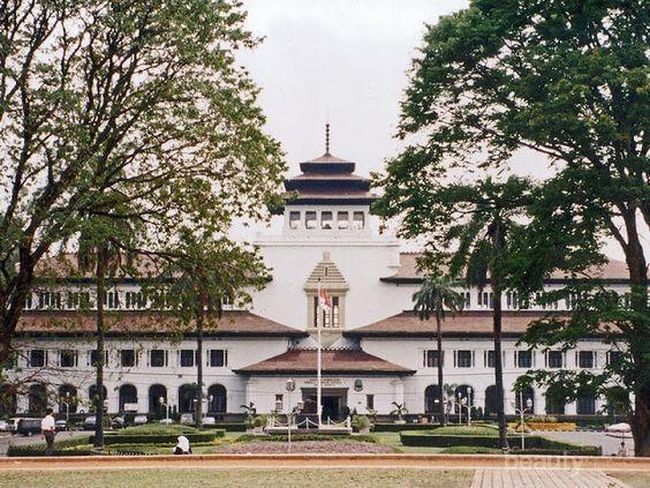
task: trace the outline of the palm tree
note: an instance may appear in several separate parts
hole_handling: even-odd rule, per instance
[[[418,312],[421,320],[428,320],[432,315],[435,316],[436,322],[437,356],[438,390],[438,399],[440,407],[440,419],[441,425],[445,426],[447,421],[444,406],[444,395],[443,388],[444,382],[443,371],[442,324],[448,311],[453,314],[460,312],[464,305],[464,297],[453,289],[453,283],[450,281],[435,275],[430,275],[424,279],[421,289],[412,296],[415,303],[414,309]]]
[[[465,222],[453,225],[448,234],[458,240],[458,248],[451,259],[449,271],[452,276],[464,271],[467,285],[478,287],[480,293],[489,283],[492,298],[493,322],[495,384],[497,391],[497,416],[499,427],[499,448],[508,449],[507,428],[504,410],[504,396],[502,358],[502,294],[505,290],[508,277],[509,236],[515,228],[519,226],[515,219],[521,215],[526,206],[530,204],[530,185],[528,180],[511,176],[505,183],[497,183],[488,178],[471,187],[456,188],[459,203],[465,205],[469,219]]]
[[[81,273],[93,272],[95,280],[96,306],[95,321],[96,345],[96,374],[95,385],[97,398],[93,399],[96,405],[94,447],[101,450],[104,445],[104,388],[105,336],[107,327],[105,323],[104,300],[108,286],[107,280],[113,279],[119,269],[124,269],[126,264],[130,264],[132,260],[132,255],[123,251],[124,247],[119,244],[129,242],[135,234],[136,225],[134,221],[128,221],[124,219],[114,219],[109,216],[87,215],[81,220],[77,254],[78,268]]]

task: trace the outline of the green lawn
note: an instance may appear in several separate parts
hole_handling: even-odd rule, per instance
[[[378,439],[380,443],[390,446],[398,453],[408,453],[431,454],[440,453],[444,448],[428,447],[403,446],[400,441],[399,432],[379,432],[371,434]]]
[[[363,469],[337,469],[322,470],[250,470],[246,469],[234,470],[206,469],[121,470],[61,471],[0,472],[0,486],[5,487],[28,486],[37,486],[41,488],[58,488],[62,486],[77,486],[85,488],[122,487],[154,488],[186,486],[217,487],[235,487],[276,488],[303,487],[347,487],[368,486],[465,488],[470,486],[473,475],[472,470],[458,471],[404,469],[389,470]]]
[[[647,488],[650,484],[650,473],[646,472],[611,472],[607,474],[614,478],[618,479],[627,485],[631,488]]]

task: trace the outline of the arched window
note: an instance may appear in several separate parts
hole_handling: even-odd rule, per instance
[[[433,384],[426,387],[425,390],[425,405],[424,409],[426,414],[433,414],[440,415],[442,412],[442,405],[440,405],[439,396],[440,398],[440,389],[438,385]]]
[[[579,415],[594,415],[596,412],[596,398],[592,395],[585,395],[577,398],[576,413]]]
[[[47,392],[45,386],[42,384],[37,383],[29,386],[28,399],[28,409],[29,413],[33,415],[40,416],[44,415],[45,411],[47,407]]]
[[[566,401],[558,389],[550,386],[546,393],[546,413],[552,415],[563,415],[565,412],[565,407]]]
[[[160,416],[165,416],[166,412],[165,405],[161,404],[161,398],[164,399],[162,403],[167,404],[167,390],[165,386],[160,384],[155,384],[150,386],[149,391],[149,412],[156,414]]]
[[[227,408],[227,393],[226,389],[223,385],[217,384],[213,384],[208,389],[208,398],[212,397],[208,404],[208,413],[218,413],[222,414],[226,412]]]
[[[197,396],[197,384],[184,384],[179,387],[178,402],[178,407],[179,413],[190,413],[194,412],[195,408],[195,400]]]
[[[59,387],[58,392],[58,397],[59,413],[77,413],[77,408],[78,402],[77,389],[72,385],[68,384],[64,384]]]
[[[129,406],[126,404],[138,404],[138,399],[137,390],[135,386],[130,384],[126,384],[119,387],[119,412],[125,412],[125,406]]]
[[[492,385],[487,387],[485,393],[485,402],[484,413],[487,417],[487,415],[496,415],[498,408],[498,397],[497,393],[498,391],[496,385]]]
[[[516,409],[522,409],[522,404],[521,402],[523,397],[523,406],[527,409],[526,414],[534,414],[535,410],[535,405],[534,390],[529,387],[522,390],[521,395],[520,395],[519,391],[515,391],[515,397]],[[528,408],[528,401],[529,399],[532,407]]]
[[[17,408],[17,398],[16,389],[15,385],[9,384],[4,384],[0,386],[0,416],[8,416],[15,415]]]

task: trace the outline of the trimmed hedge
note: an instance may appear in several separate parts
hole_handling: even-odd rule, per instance
[[[431,447],[439,447],[466,446],[492,448],[496,448],[497,440],[496,436],[472,435],[438,435],[434,430],[429,432],[417,431],[405,431],[400,433],[401,443],[406,446]],[[602,455],[602,448],[598,446],[582,446],[553,440],[538,436],[527,436],[526,441],[527,450],[523,451],[512,451],[516,453],[545,454],[563,454],[597,456]],[[508,439],[511,446],[518,446],[520,437],[509,436]]]
[[[215,429],[205,432],[181,434],[172,434],[146,435],[148,434],[136,435],[108,434],[104,437],[104,445],[125,444],[176,444],[178,435],[184,435],[192,443],[209,442],[213,441],[218,437],[225,437],[225,430],[221,429]],[[94,441],[94,436],[90,436],[90,441],[91,445]]]
[[[204,426],[203,429],[212,429],[216,428],[219,429],[223,429],[228,432],[245,432],[247,428],[244,422],[240,423],[218,423],[213,426]]]
[[[430,431],[433,427],[434,429],[436,424],[426,423],[410,423],[406,424],[384,423],[375,423],[373,429],[374,432],[396,432],[416,430],[425,430]]]
[[[309,441],[343,441],[364,442],[377,443],[378,441],[374,436],[358,434],[347,436],[348,435],[317,434],[292,434],[291,438],[292,442]],[[288,435],[257,435],[245,434],[238,437],[235,442],[288,442]]]
[[[82,436],[70,439],[66,439],[59,442],[55,442],[53,453],[54,456],[76,456],[91,455],[93,446],[89,444],[89,436]],[[22,457],[45,456],[46,442],[23,445],[11,445],[8,447],[7,454],[8,457]]]

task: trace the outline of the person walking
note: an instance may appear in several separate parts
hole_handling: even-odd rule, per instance
[[[41,432],[45,439],[47,445],[46,448],[46,456],[50,456],[53,454],[54,446],[54,441],[56,433],[55,421],[52,408],[47,408],[45,417],[41,420]]]

